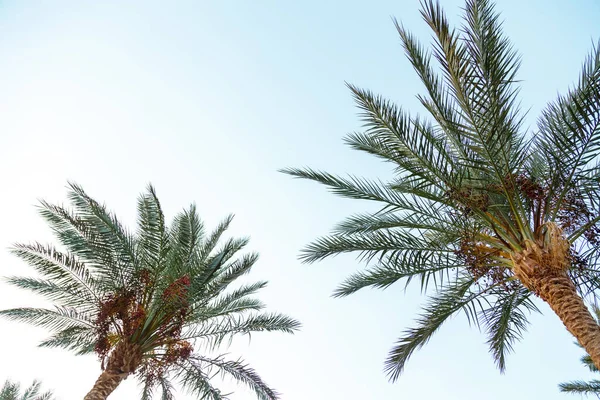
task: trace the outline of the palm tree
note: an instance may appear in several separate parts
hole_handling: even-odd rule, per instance
[[[365,127],[364,131],[348,135],[345,140],[354,149],[377,156],[394,166],[394,177],[386,182],[352,176],[344,177],[307,168],[282,170],[289,175],[319,182],[341,197],[374,201],[380,205],[379,211],[354,215],[337,225],[331,234],[318,239],[304,249],[300,258],[309,263],[342,253],[354,253],[367,263],[367,269],[349,277],[333,294],[342,297],[366,287],[386,288],[401,280],[419,280],[423,289],[434,290],[415,327],[407,330],[390,352],[385,369],[393,381],[398,377],[412,353],[426,343],[446,319],[462,310],[487,331],[489,348],[500,370],[505,369],[505,355],[527,326],[527,312],[537,309],[532,297],[542,298],[590,355],[595,365],[600,367],[600,329],[581,298],[597,286],[600,234],[600,167],[594,161],[600,147],[600,48],[595,48],[585,62],[579,81],[567,94],[550,103],[539,118],[538,129],[532,135],[523,128],[524,115],[519,108],[516,74],[521,60],[502,31],[498,14],[489,0],[467,0],[461,29],[452,29],[439,3],[423,0],[421,14],[433,32],[434,44],[429,50],[396,21],[396,26],[407,56],[428,92],[418,98],[430,117],[412,115],[385,98],[349,84]]]
[[[66,348],[78,354],[96,353],[101,360],[102,372],[85,400],[106,399],[128,375],[135,374],[143,383],[143,399],[149,399],[156,390],[161,389],[163,399],[172,399],[173,379],[203,399],[222,399],[226,397],[210,382],[219,372],[247,385],[254,391],[258,399],[277,399],[278,395],[242,359],[230,360],[216,353],[225,338],[261,331],[279,331],[291,333],[300,327],[298,322],[284,315],[258,312],[264,308],[263,303],[250,296],[267,285],[264,281],[242,285],[232,290],[228,290],[237,279],[250,271],[259,256],[253,253],[233,258],[248,243],[247,239],[229,239],[221,243],[221,238],[233,219],[228,216],[211,234],[206,234],[194,205],[176,216],[170,227],[165,226],[164,214],[152,186],[138,199],[138,226],[135,234],[126,230],[113,213],[87,195],[80,186],[70,184],[69,197],[74,210],[41,201],[40,213],[53,230],[64,249],[38,243],[14,245],[12,252],[33,267],[43,278],[17,277],[7,278],[10,284],[44,296],[55,304],[55,309],[17,308],[0,311],[0,315],[48,329],[54,333],[41,346]]]
[[[35,381],[21,394],[21,389],[19,384],[6,380],[2,388],[0,388],[0,400],[52,400],[54,399],[53,395],[51,391],[40,393],[41,387],[41,382]]]
[[[600,398],[600,380],[595,379],[587,382],[578,380],[559,384],[559,388],[561,392],[585,395],[594,395]],[[581,359],[582,364],[592,372],[599,373],[599,369],[594,364],[590,356],[586,353]],[[600,322],[600,308],[595,303],[592,308],[595,315],[596,320]],[[577,342],[576,344],[581,347]]]

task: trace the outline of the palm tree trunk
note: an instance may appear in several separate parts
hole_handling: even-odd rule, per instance
[[[124,374],[114,374],[105,370],[101,374],[95,383],[92,389],[84,398],[84,400],[105,400],[118,386],[127,376]]]
[[[524,250],[520,253],[511,255],[514,274],[525,286],[545,301],[560,319],[568,331],[572,334],[591,357],[595,366],[600,368],[600,327],[585,304],[568,274],[571,264],[569,253],[570,244],[564,235],[560,227],[553,223],[547,223],[545,236],[540,238],[536,241],[526,241]]]
[[[537,292],[543,300],[547,302],[551,308],[561,320],[567,329],[578,341],[584,348],[591,357],[596,367],[600,367],[600,327],[586,306],[578,293],[574,284],[566,273],[563,273],[540,280]]]
[[[595,366],[600,367],[600,327],[584,303],[575,286],[567,273],[568,267],[564,265],[557,268],[561,263],[542,263],[538,261],[541,257],[532,258],[530,253],[523,257],[513,257],[515,275],[525,286],[545,301],[560,319],[568,331],[572,334],[591,357]]]
[[[142,356],[139,346],[126,341],[122,341],[114,348],[109,357],[106,368],[101,374],[88,394],[84,398],[84,400],[104,400],[117,388],[119,384],[137,369],[141,362]]]

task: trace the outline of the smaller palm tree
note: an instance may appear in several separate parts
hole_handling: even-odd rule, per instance
[[[51,390],[40,394],[41,386],[41,382],[35,380],[25,391],[21,393],[21,388],[19,383],[15,383],[9,380],[6,380],[3,386],[0,390],[0,400],[53,400],[55,399]]]
[[[561,392],[585,395],[594,395],[600,399],[600,380],[595,379],[590,381],[585,381],[577,380],[559,384],[559,388]],[[592,372],[599,372],[599,369],[594,364],[590,355],[586,354],[581,359],[582,364],[588,368]],[[600,324],[600,307],[594,304],[592,307],[597,320]],[[582,347],[579,343],[575,343],[578,347]]]
[[[230,287],[251,270],[259,256],[253,253],[237,256],[248,242],[247,238],[220,240],[233,218],[227,218],[211,233],[206,233],[194,205],[182,212],[167,226],[159,201],[152,186],[138,200],[138,231],[131,233],[102,205],[87,195],[81,187],[71,183],[69,195],[74,210],[42,202],[41,215],[48,221],[63,248],[40,244],[16,244],[12,252],[30,265],[43,277],[10,277],[8,283],[44,296],[55,304],[55,309],[33,308],[17,308],[0,311],[1,316],[49,329],[54,334],[40,346],[65,348],[79,354],[96,353],[101,361],[102,372],[85,400],[106,399],[127,376],[135,374],[143,384],[143,399],[150,399],[155,391],[162,391],[162,399],[173,399],[173,380],[203,399],[220,400],[228,397],[214,386],[213,376],[228,376],[252,389],[259,400],[276,400],[279,394],[271,388],[241,359],[228,360],[219,352],[221,343],[236,336],[262,331],[294,332],[301,325],[295,320],[279,313],[263,313],[264,304],[251,296],[267,285],[264,281]]]

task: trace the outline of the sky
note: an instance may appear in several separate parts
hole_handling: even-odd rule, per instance
[[[330,297],[337,284],[362,265],[350,255],[303,266],[297,258],[300,249],[350,213],[368,209],[368,204],[339,199],[315,184],[294,180],[276,171],[287,166],[309,166],[335,172],[387,178],[390,168],[343,145],[342,138],[361,126],[344,80],[387,96],[408,109],[420,111],[415,95],[424,91],[402,51],[391,17],[396,17],[426,43],[431,37],[419,15],[417,1],[200,1],[3,1],[0,7],[0,275],[27,274],[29,268],[6,251],[13,242],[48,241],[53,238],[36,211],[37,199],[64,202],[67,180],[81,184],[92,196],[106,203],[128,226],[134,225],[136,198],[149,181],[155,185],[168,219],[193,201],[209,227],[230,213],[236,214],[231,234],[251,236],[249,248],[262,254],[251,277],[271,281],[261,296],[270,310],[283,312],[300,320],[304,328],[294,335],[264,333],[236,341],[228,352],[243,357],[286,399],[385,399],[466,400],[520,398],[563,399],[555,385],[565,380],[593,378],[579,363],[580,350],[547,305],[539,303],[543,315],[531,315],[531,326],[508,360],[506,374],[500,374],[487,350],[485,336],[459,315],[443,326],[430,342],[412,357],[399,381],[390,384],[383,372],[383,362],[390,347],[415,318],[425,298],[418,289],[395,285],[384,291],[368,289],[341,300]],[[600,34],[600,3],[593,1],[498,0],[497,7],[505,21],[505,30],[523,57],[521,98],[531,129],[541,108],[577,79],[581,63]],[[26,384],[37,377],[61,399],[81,399],[101,372],[96,356],[78,357],[62,351],[36,348],[46,332],[13,322],[0,321],[0,381],[8,377]],[[0,283],[0,308],[45,305],[44,301]],[[139,389],[131,377],[110,398],[115,400],[136,398]],[[451,21],[459,21],[461,1],[443,0]],[[249,392],[226,383],[226,387],[236,389],[233,400],[253,399]]]

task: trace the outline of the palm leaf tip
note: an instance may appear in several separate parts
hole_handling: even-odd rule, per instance
[[[561,392],[574,394],[589,395],[600,395],[600,380],[593,380],[588,382],[582,381],[573,381],[559,384],[559,389]]]
[[[529,323],[526,316],[525,311],[534,312],[541,312],[530,299],[531,293],[523,288],[522,289],[511,292],[497,294],[497,300],[490,308],[483,310],[480,314],[485,320],[486,330],[488,334],[488,344],[492,355],[501,373],[505,372],[506,366],[506,356],[513,351],[513,344],[517,341],[521,339],[523,334],[526,330]]]
[[[253,330],[275,331],[279,331],[292,334],[300,329],[302,325],[299,321],[284,314],[272,313],[259,315],[251,319],[249,324]]]
[[[208,370],[213,369],[231,377],[252,389],[259,400],[276,400],[280,398],[280,394],[275,390],[267,385],[254,369],[241,359],[233,360],[226,360],[222,357],[212,358],[198,356],[191,361],[199,367],[203,367]]]
[[[474,281],[469,277],[450,284],[443,288],[441,292],[431,297],[420,316],[416,322],[416,327],[407,329],[390,352],[385,364],[384,371],[392,382],[397,380],[403,371],[406,363],[414,352],[423,347],[447,320],[461,310],[466,312],[468,318],[477,320],[477,309],[480,293],[474,293],[469,290]]]

